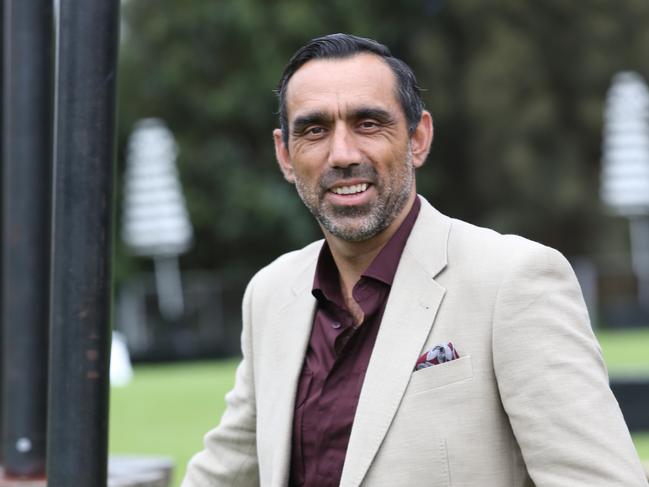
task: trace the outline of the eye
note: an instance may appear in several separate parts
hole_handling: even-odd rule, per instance
[[[362,130],[369,131],[376,129],[379,127],[379,123],[373,120],[362,120],[364,121],[360,122],[359,126]]]
[[[322,126],[312,126],[303,131],[303,136],[307,139],[312,139],[310,140],[318,139],[325,136],[326,132],[326,128]]]

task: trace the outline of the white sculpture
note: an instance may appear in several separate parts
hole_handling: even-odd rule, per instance
[[[641,76],[633,72],[619,72],[613,79],[612,85],[608,92],[604,115],[601,200],[615,213],[629,219],[630,226],[632,265],[638,280],[639,301],[644,306],[649,306],[649,116],[649,90]]]
[[[178,152],[178,148],[172,134],[161,119],[149,118],[141,120],[137,123],[129,140],[123,205],[122,236],[125,243],[135,254],[154,258],[157,293],[161,314],[168,319],[177,319],[182,315],[184,306],[178,261],[178,256],[188,250],[191,244],[193,231],[186,208],[175,162]]]

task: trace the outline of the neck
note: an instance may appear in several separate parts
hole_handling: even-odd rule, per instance
[[[417,194],[413,191],[405,206],[397,216],[386,229],[368,240],[357,242],[346,241],[332,235],[324,230],[324,234],[339,272],[341,284],[341,290],[344,296],[350,295],[353,288],[361,276],[381,250],[394,234],[403,222],[411,209]]]

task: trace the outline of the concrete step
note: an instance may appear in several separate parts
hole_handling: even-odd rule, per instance
[[[129,455],[112,455],[109,459],[109,475],[107,487],[170,487],[174,463],[167,458]],[[27,480],[5,479],[3,470],[0,466],[0,487],[47,487],[47,480]]]

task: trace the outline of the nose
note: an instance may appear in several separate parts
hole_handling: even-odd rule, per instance
[[[333,167],[345,168],[360,163],[361,159],[360,151],[353,133],[345,126],[341,124],[336,126],[330,140],[329,164]]]

